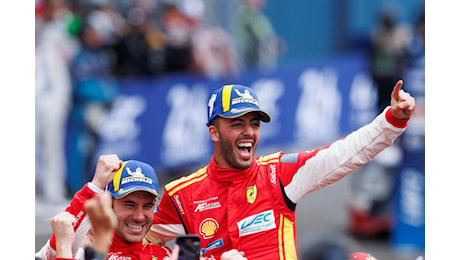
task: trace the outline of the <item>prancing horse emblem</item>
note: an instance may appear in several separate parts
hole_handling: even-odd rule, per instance
[[[256,185],[252,186],[251,186],[247,188],[246,195],[248,203],[253,204],[256,198],[257,194],[257,190]]]

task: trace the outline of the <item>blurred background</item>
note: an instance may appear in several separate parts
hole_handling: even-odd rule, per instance
[[[190,173],[208,163],[212,153],[212,144],[208,136],[206,124],[206,101],[211,91],[225,84],[237,83],[254,87],[263,107],[272,115],[272,123],[263,125],[258,155],[281,151],[292,152],[324,146],[369,122],[388,105],[391,91],[397,80],[404,79],[403,88],[416,98],[417,105],[407,130],[394,145],[383,152],[369,164],[341,181],[307,196],[297,206],[297,224],[298,252],[301,259],[338,259],[345,252],[366,251],[380,260],[415,259],[425,253],[425,3],[421,0],[385,0],[297,1],[293,2],[265,0],[35,0],[35,250],[39,250],[51,234],[49,219],[57,213],[64,210],[74,193],[92,178],[97,158],[100,154],[116,153],[122,160],[135,159],[150,163],[157,171],[161,184]]]

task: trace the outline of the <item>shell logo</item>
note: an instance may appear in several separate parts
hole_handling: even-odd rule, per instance
[[[206,239],[212,238],[218,230],[219,226],[216,220],[212,218],[206,218],[208,219],[204,219],[200,224],[199,229],[200,234]]]

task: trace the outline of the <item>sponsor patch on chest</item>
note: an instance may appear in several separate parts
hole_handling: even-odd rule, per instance
[[[181,214],[181,215],[185,215],[185,212],[182,206],[182,204],[178,195],[174,195],[174,199],[178,207]]]
[[[215,234],[219,228],[219,224],[218,223],[215,219],[211,218],[206,218],[200,223],[199,227],[199,231],[202,236],[206,239],[212,238]]]
[[[108,253],[107,258],[107,260],[131,260],[133,259],[129,256],[125,256],[121,255],[124,253],[121,252],[117,252],[119,253]]]
[[[202,249],[201,248],[201,253],[204,254],[208,251],[216,248],[222,247],[224,244],[223,240],[221,237],[220,239],[209,244],[208,244],[206,248]]]
[[[245,218],[237,223],[239,231],[239,235],[240,237],[269,230],[276,228],[275,222],[275,218],[273,210],[269,210],[267,211],[261,212]]]
[[[276,166],[274,165],[270,165],[270,181],[272,184],[276,184]]]
[[[218,208],[222,207],[221,206],[220,201],[219,203],[218,198],[217,196],[215,197],[209,198],[205,200],[193,201],[194,206],[195,204],[195,208],[194,212],[201,212],[207,210]]]

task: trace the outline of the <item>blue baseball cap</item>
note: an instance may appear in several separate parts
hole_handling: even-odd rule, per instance
[[[112,197],[118,199],[123,197],[133,192],[138,191],[146,191],[151,193],[158,197],[159,191],[159,182],[156,173],[153,168],[149,165],[143,162],[134,160],[129,160],[124,162],[123,162],[121,167],[115,174],[113,180],[108,184],[106,189],[111,193]]]
[[[215,117],[219,116],[227,118],[235,118],[254,111],[259,112],[260,120],[264,122],[270,122],[271,120],[270,114],[260,108],[259,101],[254,91],[249,87],[241,85],[225,85],[212,93],[209,98],[208,103],[208,116],[207,127]]]

